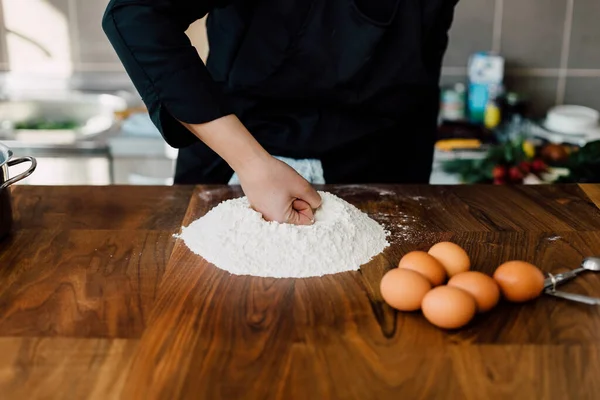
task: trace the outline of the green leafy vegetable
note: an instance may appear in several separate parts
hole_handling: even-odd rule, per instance
[[[30,120],[21,122],[15,124],[15,129],[30,130],[63,130],[74,129],[80,126],[77,122],[70,120]]]

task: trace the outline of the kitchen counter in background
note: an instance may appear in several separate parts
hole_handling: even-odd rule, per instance
[[[442,166],[443,162],[455,159],[469,159],[471,160],[482,159],[487,155],[486,151],[472,151],[448,152],[435,149],[431,174],[429,183],[433,185],[457,185],[462,183],[459,175],[455,174],[451,174],[444,171]]]
[[[343,399],[452,398],[468,399],[587,398],[600,391],[600,308],[547,297],[522,305],[502,304],[461,331],[446,332],[433,327],[418,313],[398,313],[383,303],[378,288],[381,277],[408,251],[427,248],[439,240],[451,240],[463,246],[472,257],[474,269],[491,273],[503,260],[524,259],[553,274],[579,265],[583,257],[600,253],[600,186],[373,186],[351,185],[325,187],[367,212],[391,231],[391,246],[359,271],[302,280],[281,280],[231,276],[190,253],[173,235],[224,199],[240,195],[239,188],[221,186],[175,187],[43,187],[21,186],[14,188],[15,230],[10,238],[0,243],[0,388],[3,399],[64,398],[162,398],[252,399],[283,398]],[[589,273],[565,286],[566,290],[600,297],[600,276]]]
[[[38,162],[37,172],[23,184],[54,185],[106,185],[112,183],[111,170],[111,159],[108,150],[109,139],[118,133],[119,121],[116,114],[127,109],[128,105],[127,97],[121,95],[64,90],[53,91],[46,89],[36,91],[22,91],[6,92],[0,103],[0,141],[12,150],[16,157],[25,156],[34,156]],[[17,166],[11,169],[12,176],[22,172],[23,167]],[[49,121],[53,123],[53,127],[48,126]]]
[[[37,158],[39,166],[35,173],[27,179],[18,183],[22,185],[95,185],[126,184],[135,185],[172,185],[177,151],[166,144],[146,113],[130,115],[130,120],[119,121],[108,131],[96,137],[80,139],[75,143],[63,144],[26,143],[3,138],[0,134],[0,140],[12,149],[16,156],[33,156]],[[128,107],[143,108],[141,102],[126,75],[122,73],[79,73],[66,80],[52,80],[47,77],[32,78],[31,76],[6,73],[0,75],[0,81],[5,93],[16,93],[18,98],[29,93],[41,94],[47,97],[48,93],[81,94],[90,96],[106,94],[120,97],[125,101]],[[430,184],[460,184],[459,177],[444,173],[441,169],[441,161],[448,158],[447,154],[436,150]],[[23,171],[26,166],[11,167],[11,175],[15,175]]]
[[[146,113],[139,112],[131,93],[120,91],[110,94],[103,92],[64,90],[50,91],[46,90],[15,92],[0,100],[0,141],[11,149],[16,156],[34,156],[38,162],[37,172],[28,179],[21,181],[21,185],[99,185],[122,184],[147,185],[167,185],[172,183],[177,151],[166,144]],[[50,121],[74,124],[76,128],[54,129],[43,129],[43,124]],[[26,166],[16,166],[10,170],[12,176],[21,173]],[[27,123],[35,128],[24,129],[20,123]]]

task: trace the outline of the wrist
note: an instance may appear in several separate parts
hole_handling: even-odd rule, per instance
[[[273,157],[263,149],[262,151],[259,151],[253,154],[248,154],[243,157],[237,158],[232,162],[228,163],[235,172],[241,177],[243,177],[251,174],[256,175],[268,168],[268,163]]]

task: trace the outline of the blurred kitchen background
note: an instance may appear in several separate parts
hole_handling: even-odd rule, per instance
[[[170,184],[177,152],[166,145],[143,111],[143,106],[99,24],[108,0],[0,0],[0,141],[10,147],[16,155],[32,155],[38,159],[38,169],[22,184]],[[505,143],[517,133],[530,137],[534,146],[564,145],[565,155],[599,138],[596,111],[600,106],[600,0],[461,0],[458,5],[443,68],[440,125],[440,134],[432,183],[478,182],[477,178],[466,179],[463,167],[444,168],[448,160],[480,160],[488,156],[491,147]],[[190,26],[188,35],[204,59],[208,52],[203,20]],[[581,106],[573,109],[551,109],[562,104]],[[570,113],[582,118],[569,121]],[[12,167],[11,175],[18,173],[18,167]]]

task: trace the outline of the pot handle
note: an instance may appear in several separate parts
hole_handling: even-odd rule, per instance
[[[12,166],[20,164],[24,162],[30,162],[31,166],[24,172],[14,177],[7,180],[0,186],[0,190],[1,190],[27,177],[33,173],[37,166],[37,162],[35,158],[28,156],[27,157],[23,157],[11,159],[7,161],[7,166]]]

